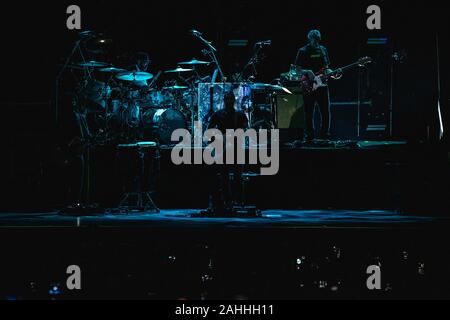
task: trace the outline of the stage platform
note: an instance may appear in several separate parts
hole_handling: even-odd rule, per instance
[[[293,143],[280,145],[279,173],[274,176],[259,176],[260,168],[256,166],[246,166],[245,172],[251,174],[246,184],[246,204],[265,209],[297,210],[302,209],[350,209],[362,210],[385,209],[426,216],[430,214],[445,215],[450,187],[440,188],[450,175],[447,153],[438,146],[428,144],[399,141],[316,141],[312,143]],[[78,158],[54,158],[48,159],[50,152],[43,154],[42,163],[49,163],[44,169],[35,167],[33,171],[19,169],[28,166],[28,154],[17,154],[17,159],[27,159],[12,163],[4,179],[5,193],[0,206],[0,212],[48,212],[76,202],[79,197],[80,183],[80,163]],[[162,147],[158,164],[147,158],[146,167],[148,171],[145,177],[156,191],[153,198],[159,207],[168,209],[187,208],[207,208],[218,167],[203,165],[174,165],[171,159],[171,147]],[[133,180],[137,171],[136,153],[121,153],[111,145],[94,149],[91,155],[90,201],[105,207],[117,207],[124,193],[135,188]]]
[[[369,211],[337,210],[264,210],[261,217],[249,218],[230,217],[224,218],[192,217],[192,215],[201,211],[200,209],[173,209],[171,210],[163,210],[159,213],[134,213],[130,214],[118,213],[110,213],[98,215],[78,217],[74,216],[67,216],[56,213],[25,214],[11,213],[0,213],[0,228],[17,227],[29,228],[42,227],[66,228],[105,227],[170,228],[259,228],[391,228],[402,228],[407,227],[448,225],[450,218],[430,217],[409,215],[392,211],[375,210]]]

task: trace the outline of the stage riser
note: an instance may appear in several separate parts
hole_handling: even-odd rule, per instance
[[[276,176],[262,176],[250,178],[246,190],[248,202],[264,209],[332,208],[377,209],[430,209],[430,205],[438,207],[445,198],[439,197],[443,190],[436,185],[428,186],[417,182],[419,177],[440,175],[438,163],[428,161],[424,153],[401,148],[397,150],[314,150],[282,149],[280,153],[280,170]],[[210,192],[213,187],[211,180],[217,172],[217,168],[205,165],[186,165],[176,166],[172,163],[170,150],[162,150],[160,162],[160,175],[157,181],[155,198],[161,208],[203,208],[207,206]],[[108,151],[104,150],[103,154],[99,153],[93,169],[97,173],[92,185],[94,198],[108,206],[113,206],[120,195],[126,180],[133,176],[133,167],[128,162],[111,167],[114,161],[108,160]],[[427,169],[434,166],[435,172]],[[437,201],[424,201],[431,198]],[[251,169],[259,171],[257,167]]]
[[[335,208],[352,209],[398,209],[407,211],[411,209],[428,214],[431,209],[436,215],[448,207],[448,197],[444,196],[448,187],[442,183],[449,175],[446,155],[437,149],[417,146],[405,146],[370,150],[351,149],[341,150],[280,149],[279,173],[275,176],[262,176],[251,178],[247,187],[247,197],[249,204],[257,205],[263,209]],[[3,183],[7,186],[5,196],[1,206],[3,210],[26,211],[50,210],[64,206],[77,200],[79,187],[80,162],[75,156],[63,158],[61,154],[49,152],[49,158],[36,163],[36,168],[25,171],[20,169],[20,159],[25,162],[27,150],[23,149],[16,157],[8,158],[9,164],[3,168],[10,168]],[[171,162],[171,149],[164,149],[161,153],[159,178],[151,183],[156,190],[155,199],[161,208],[205,208],[208,204],[209,194],[212,187],[208,182],[215,173],[216,168],[205,165],[188,165],[176,166]],[[135,155],[118,153],[116,149],[111,147],[101,147],[92,152],[91,181],[92,201],[106,207],[116,207],[124,191],[131,189],[134,175],[137,169]],[[146,169],[151,169],[151,162],[147,162]],[[251,168],[258,172],[259,168]]]

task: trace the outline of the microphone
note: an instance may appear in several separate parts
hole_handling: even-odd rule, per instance
[[[272,41],[271,40],[267,40],[265,41],[261,41],[256,43],[255,45],[258,46],[268,46],[272,45]]]
[[[203,37],[203,34],[200,32],[196,30],[190,30],[189,33],[198,38],[208,46],[211,50],[216,51],[218,50],[216,49],[212,46],[211,42],[206,41]]]
[[[195,36],[202,36],[202,33],[196,30],[190,30],[189,33]]]

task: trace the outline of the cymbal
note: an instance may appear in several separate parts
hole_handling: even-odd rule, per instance
[[[176,69],[172,70],[165,71],[165,73],[174,73],[187,72],[191,72],[195,70],[193,69],[185,69],[181,67],[177,67]]]
[[[196,59],[193,59],[189,61],[180,62],[177,64],[182,65],[206,65],[210,64],[210,62],[202,61],[200,61]]]
[[[81,62],[76,64],[77,66],[84,67],[90,67],[94,68],[99,67],[99,68],[103,67],[107,67],[109,65],[106,63],[95,61],[89,61],[87,62]]]
[[[172,86],[170,87],[165,87],[161,89],[163,90],[186,90],[190,88],[186,86]]]
[[[274,85],[263,83],[252,83],[248,85],[250,86],[249,87],[254,90],[259,90],[278,91],[283,91],[289,94],[292,94],[292,92],[288,89],[284,87],[278,85]]]
[[[121,144],[116,147],[120,148],[152,148],[157,146],[158,144],[155,142],[150,141],[148,142],[140,142],[129,144]]]
[[[127,72],[127,70],[119,68],[113,67],[112,66],[110,67],[102,68],[98,70],[99,72],[112,73],[122,73]]]
[[[119,80],[128,81],[144,81],[149,80],[153,78],[153,75],[149,73],[145,72],[122,72],[124,73],[120,73],[115,77]]]

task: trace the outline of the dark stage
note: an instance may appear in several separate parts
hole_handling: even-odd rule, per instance
[[[31,214],[5,213],[1,214],[1,228],[11,227],[30,228],[115,228],[125,227],[144,228],[151,232],[151,228],[217,228],[221,229],[248,228],[281,228],[304,229],[308,228],[317,229],[333,229],[337,228],[358,229],[382,229],[387,228],[391,229],[414,228],[421,226],[437,226],[441,224],[446,226],[449,222],[447,218],[440,218],[429,216],[416,216],[390,211],[362,211],[340,210],[305,210],[301,211],[287,210],[265,210],[260,218],[229,217],[195,218],[193,214],[198,213],[202,209],[167,209],[157,213],[148,213],[144,212],[131,214],[117,213],[108,213],[96,216],[84,217],[76,217],[62,216],[56,212],[52,213]]]
[[[285,143],[280,146],[278,174],[271,176],[260,176],[260,165],[247,165],[242,168],[245,179],[245,200],[248,205],[255,205],[261,209],[293,210],[314,209],[392,210],[414,213],[418,215],[447,215],[448,210],[450,186],[445,183],[449,173],[447,152],[442,145],[427,142],[334,140],[303,144]],[[172,147],[160,147],[158,160],[153,159],[155,150],[147,151],[145,161],[147,186],[154,191],[152,196],[160,208],[167,209],[192,208],[207,208],[211,192],[215,186],[212,180],[217,173],[218,167],[203,165],[174,165],[171,160]],[[16,179],[9,182],[11,197],[6,197],[2,204],[6,212],[32,212],[53,211],[75,202],[80,191],[80,161],[70,154],[61,159],[48,159],[48,164],[41,168],[43,175],[38,184],[33,184],[26,172],[17,172]],[[90,192],[91,201],[105,209],[117,207],[124,193],[135,189],[134,178],[139,171],[136,152],[132,150],[119,150],[113,146],[100,146],[91,153],[92,163],[91,167]]]
[[[449,22],[442,4],[420,1],[282,1],[272,5],[258,1],[115,1],[97,0],[50,3],[11,3],[0,23],[2,72],[4,84],[0,100],[2,151],[0,159],[0,300],[93,300],[116,299],[192,301],[241,300],[258,301],[326,299],[370,300],[391,299],[449,299],[450,188],[449,97]]]
[[[112,205],[89,216],[62,215],[58,212],[39,212],[32,206],[34,213],[24,212],[0,214],[0,237],[3,256],[9,257],[1,265],[1,295],[9,299],[49,299],[250,300],[349,299],[447,299],[450,280],[446,274],[450,264],[442,245],[449,242],[448,230],[450,222],[447,212],[448,198],[442,198],[447,192],[440,189],[446,166],[430,169],[428,156],[434,153],[433,164],[439,163],[440,149],[429,145],[409,145],[403,142],[336,142],[332,147],[328,144],[298,147],[288,145],[282,151],[279,182],[270,177],[255,176],[257,182],[249,184],[248,201],[262,209],[260,217],[192,217],[208,205],[208,191],[196,180],[195,188],[186,192],[185,181],[205,176],[208,168],[173,167],[164,157],[171,149],[162,150],[160,180],[154,200],[164,208],[179,208],[197,204],[199,209],[163,209],[159,212],[128,212],[115,208],[122,194],[110,183],[121,179],[111,179],[110,168],[104,168],[109,178],[101,183],[99,177],[92,190],[111,190],[103,195]],[[65,268],[75,263],[83,269],[83,290],[75,292],[65,289]],[[380,265],[383,271],[383,289],[373,292],[365,287],[368,265]],[[299,187],[292,190],[289,184],[281,185],[288,179],[297,179],[317,185],[315,192],[321,191],[319,196]],[[324,167],[330,168],[323,177],[307,176],[294,163],[308,164],[312,172]],[[324,177],[328,186],[333,178],[337,189],[320,187]],[[342,180],[336,172],[345,172],[346,181]],[[359,170],[370,164],[371,172]],[[299,207],[324,208],[299,210]],[[269,187],[275,183],[278,187],[276,191]],[[100,200],[102,193],[92,192]],[[170,199],[164,197],[165,191],[171,195]],[[338,189],[345,185],[347,190]]]

